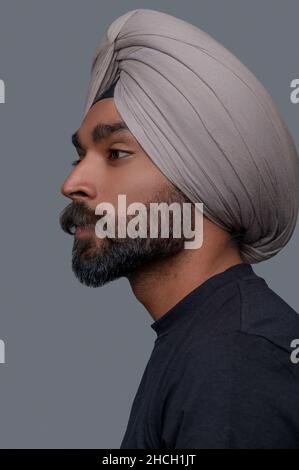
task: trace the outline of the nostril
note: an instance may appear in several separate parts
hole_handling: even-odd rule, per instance
[[[87,196],[85,192],[83,191],[77,191],[73,193],[70,195],[73,197],[85,197]]]

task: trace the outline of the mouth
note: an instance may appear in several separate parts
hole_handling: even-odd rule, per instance
[[[88,224],[90,225],[78,226],[77,225],[75,232],[75,236],[78,238],[82,238],[94,235],[95,233],[95,229],[94,225],[92,225]]]

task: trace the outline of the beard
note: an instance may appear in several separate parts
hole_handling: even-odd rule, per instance
[[[173,215],[170,210],[169,217],[169,238],[161,237],[161,222],[159,225],[157,238],[144,238],[140,237],[134,238],[127,237],[123,238],[99,238],[95,235],[79,239],[75,236],[72,252],[72,270],[79,281],[83,284],[90,287],[99,287],[121,277],[128,277],[147,265],[154,262],[178,253],[184,249],[185,238],[182,234],[179,238],[173,236]],[[60,216],[60,226],[67,233],[73,235],[72,229],[79,225],[95,225],[99,218],[94,212],[81,203],[73,202],[64,209]],[[182,203],[191,202],[180,190],[172,185],[168,185],[153,196],[149,202],[145,204],[147,211],[147,231],[149,235],[150,207],[150,202],[163,202],[169,204],[176,202],[182,205]]]

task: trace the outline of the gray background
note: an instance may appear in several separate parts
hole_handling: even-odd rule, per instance
[[[290,103],[290,81],[298,77],[299,5],[297,1],[253,0],[141,1],[59,0],[0,0],[0,78],[6,82],[6,104],[0,106],[1,171],[0,176],[1,231],[1,295],[0,338],[6,342],[6,364],[0,366],[0,448],[71,447],[119,448],[126,426],[131,405],[156,336],[150,325],[153,319],[132,294],[128,280],[122,279],[99,289],[85,288],[75,278],[70,268],[72,239],[61,231],[58,222],[59,213],[69,201],[59,194],[60,186],[70,170],[75,153],[70,143],[70,134],[79,127],[82,116],[92,56],[98,40],[114,19],[129,10],[142,7],[160,10],[190,21],[212,35],[242,60],[259,78],[273,97],[299,147],[298,117],[299,105]],[[298,264],[299,232],[298,225],[292,239],[284,250],[271,260],[253,266],[258,275],[262,275],[273,289],[298,311]]]

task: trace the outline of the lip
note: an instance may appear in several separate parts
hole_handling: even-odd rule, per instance
[[[84,226],[77,226],[75,232],[76,237],[81,238],[92,235],[95,233],[95,229],[93,225],[86,225]]]

